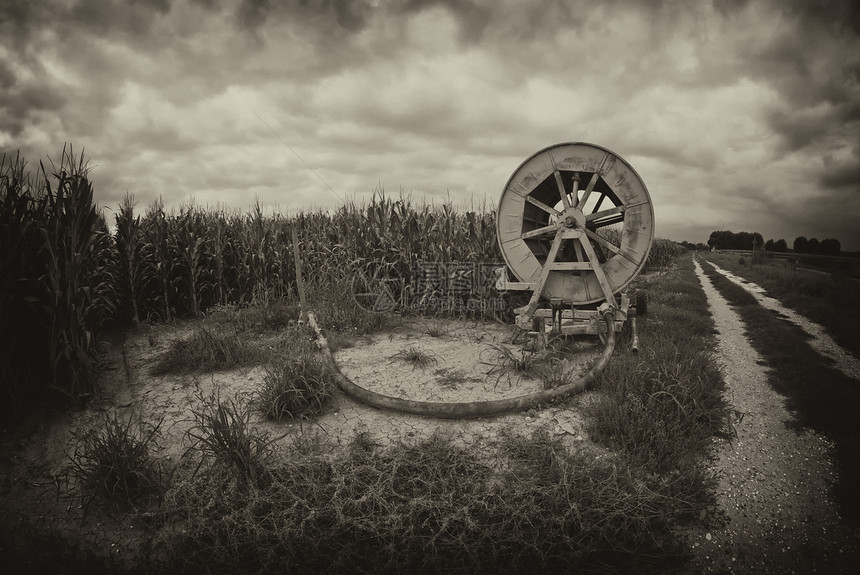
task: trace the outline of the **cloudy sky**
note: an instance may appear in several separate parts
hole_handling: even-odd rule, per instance
[[[452,198],[459,206],[484,200],[495,205],[508,177],[525,158],[549,144],[583,140],[609,148],[630,162],[648,186],[654,205],[658,237],[705,242],[712,230],[759,231],[765,238],[836,237],[847,250],[860,250],[860,15],[851,0],[599,2],[533,0],[0,0],[0,152],[21,151],[33,165],[46,156],[56,159],[66,142],[87,150],[98,202],[113,209],[126,193],[133,194],[142,208],[161,195],[170,207],[187,202],[249,209],[255,199],[281,210],[335,207],[348,198],[360,201],[381,185],[387,193],[411,193],[413,200]]]

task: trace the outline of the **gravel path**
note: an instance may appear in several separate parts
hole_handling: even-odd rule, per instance
[[[785,427],[791,418],[784,401],[768,384],[768,368],[746,339],[742,320],[712,285],[696,261],[696,271],[707,295],[719,335],[716,352],[727,384],[727,399],[737,414],[735,421],[736,439],[731,443],[721,441],[715,444],[714,469],[718,475],[717,501],[728,521],[724,527],[702,534],[693,544],[694,560],[691,571],[701,573],[853,573],[852,561],[856,560],[857,534],[842,524],[831,493],[836,474],[831,458],[832,446],[826,438],[809,431],[798,433]]]
[[[785,307],[779,300],[766,295],[766,290],[759,285],[737,276],[711,262],[710,262],[717,271],[755,297],[759,304],[766,308],[776,312],[789,321],[800,327],[811,336],[809,343],[819,353],[833,360],[836,368],[841,370],[845,375],[860,380],[860,360],[835,342],[820,324],[813,322],[789,308]]]

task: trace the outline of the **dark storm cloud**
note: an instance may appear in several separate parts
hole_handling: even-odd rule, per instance
[[[136,0],[132,1],[112,0],[79,0],[69,11],[70,24],[79,27],[92,33],[107,34],[114,36],[127,34],[133,36],[141,37],[149,33],[156,19],[167,16],[170,11],[170,3],[166,0]]]
[[[320,24],[333,23],[340,29],[351,32],[355,32],[363,29],[368,15],[372,10],[371,4],[365,0],[287,0],[283,1],[267,0],[241,0],[235,11],[236,24],[242,29],[253,32],[257,31],[271,20],[275,23],[286,21],[295,20],[305,24],[312,23]]]
[[[824,166],[819,178],[819,185],[825,188],[830,188],[854,192],[860,192],[860,148],[855,145],[851,157],[842,161],[835,160],[829,156],[825,156],[824,161]]]
[[[39,23],[49,22],[48,18],[52,11],[50,5],[45,2],[38,0],[30,2],[17,2],[8,0],[0,3],[0,31],[5,39],[12,39],[11,45],[21,47],[25,46]]]
[[[265,23],[273,8],[273,2],[270,0],[243,0],[236,10],[236,18],[238,25],[242,28],[254,31]]]
[[[749,57],[746,73],[766,82],[776,90],[782,102],[782,107],[772,110],[768,116],[769,124],[783,139],[785,152],[797,151],[813,144],[840,125],[860,121],[860,56],[858,52],[858,34],[860,30],[860,11],[855,1],[778,2],[773,4],[774,16],[782,19],[782,29],[768,34],[750,35],[738,49]]]
[[[31,82],[17,83],[8,89],[3,90],[3,102],[0,106],[0,129],[7,131],[14,137],[19,136],[27,123],[34,120],[40,113],[60,109],[66,104],[67,100],[60,90],[46,89],[46,84]]]
[[[834,30],[847,33],[860,34],[860,7],[855,0],[789,0],[780,5],[783,9],[796,15],[806,22],[813,22]]]

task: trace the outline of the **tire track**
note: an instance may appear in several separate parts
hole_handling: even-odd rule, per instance
[[[842,525],[831,491],[836,475],[831,455],[833,446],[826,438],[811,431],[794,432],[785,425],[793,418],[785,406],[785,400],[768,385],[769,370],[759,354],[746,339],[743,321],[710,282],[698,262],[694,260],[697,275],[707,296],[719,336],[716,354],[724,376],[728,401],[738,413],[735,423],[736,439],[730,443],[722,441],[715,444],[713,470],[719,478],[716,494],[718,505],[727,519],[725,525],[699,537],[693,543],[693,573],[764,573],[853,572],[848,557],[856,542],[851,532]]]
[[[791,309],[786,307],[778,300],[766,295],[766,290],[759,285],[741,278],[709,261],[716,271],[755,297],[761,306],[776,312],[805,331],[811,338],[809,344],[818,352],[824,356],[833,360],[837,368],[849,377],[860,380],[860,360],[850,352],[841,347],[825,330],[823,326],[810,320]]]

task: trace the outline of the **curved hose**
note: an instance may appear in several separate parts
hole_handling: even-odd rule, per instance
[[[349,396],[363,403],[382,409],[389,409],[406,413],[441,418],[470,418],[491,416],[509,412],[525,410],[584,390],[589,383],[606,368],[615,346],[615,329],[613,313],[609,311],[603,315],[607,325],[607,339],[605,347],[596,365],[585,375],[573,382],[551,389],[513,398],[459,403],[417,401],[383,395],[358,386],[341,373],[313,312],[308,312],[308,323],[315,330],[317,337],[317,344],[332,364],[338,385]]]

